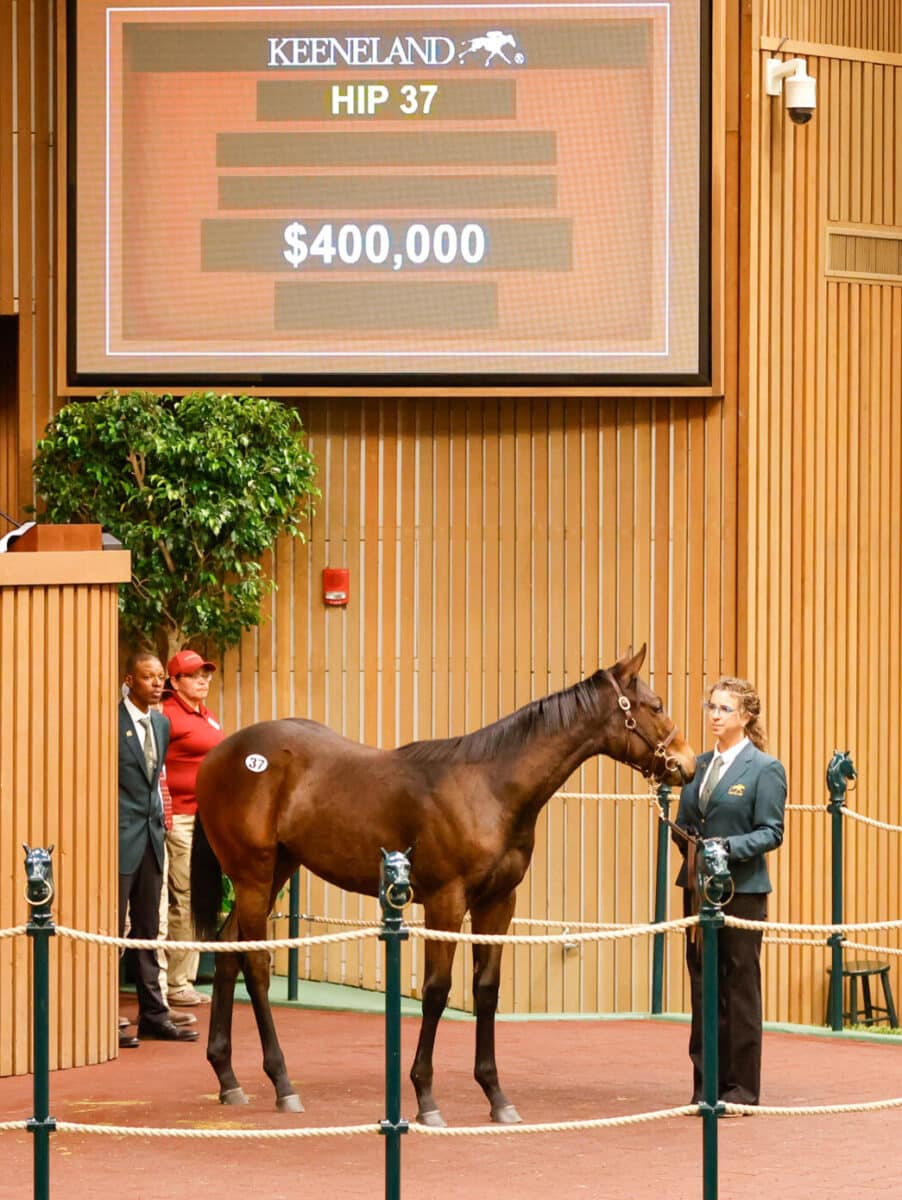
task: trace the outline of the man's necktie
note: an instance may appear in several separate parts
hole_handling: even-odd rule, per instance
[[[700,795],[700,811],[704,814],[707,808],[712,793],[719,781],[723,770],[723,759],[721,755],[717,754],[714,758]]]
[[[140,722],[145,731],[144,744],[144,757],[147,774],[149,779],[152,779],[157,763],[157,756],[153,736],[150,716],[145,716]]]

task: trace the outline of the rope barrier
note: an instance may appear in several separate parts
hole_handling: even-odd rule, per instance
[[[425,940],[479,944],[549,945],[611,940],[683,931],[700,923],[697,915],[664,922],[627,925],[596,925],[591,923],[546,921],[530,918],[516,919],[518,924],[560,926],[564,932],[558,934],[526,935],[478,934],[427,929],[420,924],[408,925],[410,935]],[[262,951],[355,941],[379,935],[379,927],[372,926],[353,929],[345,933],[283,939],[225,942],[186,941],[178,943],[180,949],[225,953]],[[786,939],[773,936],[779,933],[802,933],[814,935],[902,929],[902,920],[892,921],[817,925],[767,921],[764,942],[821,947],[824,943],[810,939]],[[160,939],[134,939],[87,933],[64,926],[57,926],[56,935],[79,941],[133,949],[160,949]],[[748,920],[724,914],[725,925],[756,932],[761,932],[762,922]],[[902,955],[902,950],[847,941],[845,945],[849,948]],[[18,926],[0,931],[0,938],[26,934],[26,926]]]
[[[519,944],[542,945],[623,939],[621,938],[681,930],[700,923],[696,915],[657,924],[632,925],[614,930],[542,935],[507,935],[469,934],[412,927],[409,931],[411,936],[430,940],[479,944]]]
[[[678,1117],[695,1115],[698,1110],[697,1105],[686,1105],[678,1107],[618,1117],[556,1122],[525,1124],[504,1126],[495,1124],[490,1126],[436,1127],[411,1124],[409,1131],[434,1136],[456,1137],[464,1136],[582,1131],[603,1128],[612,1128]]]
[[[246,941],[219,942],[195,941],[178,941],[179,950],[219,953],[239,953],[266,950],[286,949],[353,941],[379,935],[381,929],[377,926],[370,926],[348,932],[308,937]],[[161,949],[160,939],[124,938],[87,933],[64,926],[55,926],[56,935],[79,941],[119,947],[125,949]]]
[[[840,810],[843,816],[862,823],[885,831],[896,832],[902,832],[902,826],[886,823],[856,812],[843,806]]]
[[[889,1100],[853,1103],[843,1105],[803,1106],[794,1107],[786,1106],[753,1106],[729,1103],[725,1103],[725,1111],[738,1113],[742,1115],[805,1116],[829,1115],[852,1112],[870,1112],[902,1107],[902,1097]]]
[[[893,955],[902,955],[902,948],[897,948],[882,946],[876,946],[863,943],[848,941],[843,941],[843,949],[854,949],[873,953]]]
[[[902,928],[902,920],[894,921],[862,923],[847,923],[831,925],[798,924],[768,921],[765,926],[769,931],[826,934],[880,930]],[[760,932],[763,922],[744,919],[724,914],[724,923],[732,927]]]
[[[155,1138],[210,1139],[246,1140],[251,1139],[284,1140],[322,1136],[351,1136],[381,1132],[380,1124],[371,1124],[341,1127],[310,1127],[289,1129],[215,1130],[191,1128],[114,1126],[110,1125],[89,1125],[56,1120],[56,1131],[61,1132],[120,1136],[127,1135]]]
[[[631,794],[617,793],[594,793],[572,792],[555,792],[553,798],[581,800],[608,800],[645,801],[656,800],[655,793],[635,793]]]

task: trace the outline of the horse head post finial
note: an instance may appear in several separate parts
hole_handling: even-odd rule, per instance
[[[829,808],[840,807],[844,805],[846,790],[854,790],[857,773],[851,758],[850,751],[841,752],[836,748],[827,767],[826,776],[827,787],[830,793],[830,801]]]
[[[728,864],[729,858],[725,840],[717,836],[699,840],[697,858],[698,891],[703,900],[711,907],[720,909],[732,898],[734,887]]]
[[[382,848],[382,861],[381,865],[379,898],[384,914],[388,914],[389,909],[397,913],[413,900],[413,891],[410,881],[410,847],[406,852],[396,851],[388,851]]]
[[[25,853],[26,886],[25,895],[27,903],[31,906],[33,923],[44,924],[50,920],[50,902],[54,894],[52,859],[53,845],[47,849],[37,847],[32,848],[23,842]]]

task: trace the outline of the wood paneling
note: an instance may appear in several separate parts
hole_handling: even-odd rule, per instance
[[[0,263],[0,315],[17,317],[17,371],[0,389],[0,436],[4,441],[0,462],[5,475],[10,461],[16,465],[12,478],[0,479],[1,506],[19,521],[24,518],[23,507],[34,500],[31,467],[37,440],[55,408],[54,340],[56,186],[55,161],[57,87],[55,7],[40,0],[0,0]]]
[[[760,0],[760,33],[764,36],[825,44],[886,53],[902,53],[902,0]]]
[[[276,563],[277,594],[271,626],[246,639],[223,663],[220,704],[229,730],[254,718],[243,701],[266,640],[276,678],[292,677],[294,689],[280,688],[265,715],[305,715],[327,723],[358,739],[384,746],[475,730],[529,700],[568,685],[615,660],[630,643],[649,642],[648,675],[682,725],[699,738],[704,674],[720,670],[724,578],[735,577],[735,550],[688,516],[721,505],[722,406],[672,401],[548,400],[530,401],[337,401],[307,405],[303,412],[324,493],[306,545],[281,546]],[[654,825],[647,802],[554,800],[542,816],[532,869],[521,887],[518,915],[553,920],[645,921],[652,911]],[[565,953],[558,947],[519,950],[512,957],[507,1007],[545,1011],[646,1007],[651,946],[640,943]],[[377,985],[375,947],[310,952],[310,969],[334,981]],[[375,906],[310,879],[304,884],[304,911],[337,917],[375,915]],[[571,791],[645,791],[641,778],[608,761],[588,763],[571,783]],[[351,602],[345,610],[322,605],[320,575],[324,564],[351,568]],[[466,1004],[469,969],[461,952],[455,980],[455,1003]],[[693,586],[692,567],[708,559],[707,582]],[[279,600],[283,588],[306,601],[293,607]],[[716,658],[706,660],[706,630]],[[697,669],[692,673],[687,662],[690,644]],[[264,679],[248,695],[262,695]]]
[[[841,280],[828,277],[828,230],[837,226],[859,251],[851,270],[868,263],[863,245],[881,237],[892,245],[901,232],[902,63],[808,57],[808,71],[818,78],[818,109],[810,126],[794,127],[779,104],[760,94],[764,54],[753,56],[751,109],[756,142],[749,223],[751,328],[747,398],[748,508],[748,668],[767,698],[773,746],[790,768],[790,798],[801,804],[825,800],[824,770],[834,747],[851,750],[862,780],[849,804],[874,818],[900,824],[899,732],[892,713],[900,665],[900,475],[902,432],[898,413],[902,367],[902,280]],[[829,826],[821,814],[792,816],[780,861],[775,910],[784,921],[823,922],[829,919]],[[898,919],[902,836],[849,821],[845,882],[847,920]],[[767,951],[767,1016],[819,1024],[824,1019],[826,954],[786,948]],[[853,44],[879,45],[874,24],[859,23]],[[813,20],[799,35],[809,41],[831,39]],[[896,948],[895,934],[859,939]],[[898,959],[892,959],[894,987],[899,988]]]
[[[787,763],[795,803],[824,801],[824,769],[833,747],[851,748],[862,779],[854,805],[885,821],[900,822],[899,736],[894,719],[900,674],[902,447],[902,288],[892,280],[828,275],[828,230],[855,239],[855,266],[867,265],[867,239],[897,240],[902,229],[902,10],[899,2],[755,0],[746,5],[715,6],[714,209],[723,216],[713,249],[716,353],[724,397],[557,394],[300,399],[324,489],[308,543],[277,546],[271,620],[223,658],[217,706],[228,731],[270,715],[308,714],[360,740],[382,745],[474,729],[613,660],[630,642],[649,641],[648,674],[693,742],[704,744],[699,704],[705,684],[722,670],[746,672],[761,689],[773,750]],[[0,55],[17,73],[0,73],[0,313],[18,313],[19,383],[0,409],[1,462],[16,475],[4,494],[23,504],[31,495],[29,463],[54,401],[53,286],[53,159],[54,31],[39,0],[0,0]],[[643,802],[555,799],[542,816],[533,866],[520,891],[518,916],[551,920],[642,921],[651,911],[653,820]],[[506,956],[502,1004],[518,1011],[642,1009],[648,1003],[650,944],[606,944],[573,951],[522,948]],[[799,922],[829,917],[829,828],[822,814],[790,813],[785,847],[776,858],[775,915]],[[899,915],[900,835],[850,825],[846,907],[850,920]],[[765,960],[767,1017],[819,1023],[823,1018],[826,954],[771,946]],[[763,60],[783,36],[818,51],[808,59],[819,85],[818,112],[805,128],[788,124],[781,102],[762,96]],[[371,943],[306,953],[301,967],[313,977],[380,986],[378,949]],[[375,906],[308,878],[301,896],[305,912],[347,918],[372,917]],[[588,764],[568,786],[575,792],[633,792],[638,780],[606,762]],[[322,606],[320,576],[325,565],[350,567],[352,601],[345,610]],[[668,941],[667,1007],[687,1005],[679,940]],[[85,771],[72,747],[60,748],[55,769],[77,782]],[[422,983],[422,947],[404,950],[411,992]],[[452,1000],[467,1003],[469,966],[459,953]],[[18,776],[45,788],[49,768],[18,765]],[[83,828],[68,814],[64,832],[82,854]],[[0,943],[8,971],[23,948]],[[13,738],[12,712],[5,705],[3,747]],[[42,813],[57,801],[49,794],[27,801]],[[77,916],[94,928],[86,896]]]
[[[0,565],[0,929],[27,922],[22,845],[54,846],[55,923],[105,935],[116,935],[118,902],[116,753],[117,589],[113,582],[92,583],[92,574],[109,577],[109,558],[126,561],[116,578],[128,578],[128,554],[85,553],[68,584],[10,580],[9,565],[30,567],[37,578],[42,560],[57,556],[37,554],[8,555]],[[57,937],[51,941],[51,1068],[105,1062],[116,1053],[118,956],[113,950]],[[0,1027],[0,1077],[31,1070],[31,965],[27,938],[0,939],[0,995],[4,1015]]]

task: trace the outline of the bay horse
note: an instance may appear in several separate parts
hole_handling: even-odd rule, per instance
[[[476,732],[453,738],[421,741],[385,751],[356,743],[311,720],[296,718],[267,721],[242,729],[210,750],[196,778],[198,814],[191,859],[191,904],[199,937],[208,939],[217,931],[223,870],[234,885],[235,905],[218,936],[224,940],[264,940],[268,917],[280,889],[300,864],[340,889],[377,896],[382,848],[410,848],[410,881],[430,929],[457,932],[469,910],[474,934],[505,934],[515,909],[515,890],[525,875],[533,850],[537,817],[548,800],[587,758],[601,753],[638,770],[652,780],[679,784],[693,777],[696,758],[655,695],[638,675],[646,654],[645,647],[569,688],[533,702]],[[264,1068],[274,1086],[279,1111],[304,1111],[287,1073],[268,999],[270,959],[267,951],[216,955],[207,1057],[218,1078],[221,1104],[247,1103],[231,1064],[231,1026],[235,980],[242,966],[262,1043]],[[429,1125],[445,1124],[433,1094],[433,1051],[437,1027],[449,995],[455,944],[425,940],[421,1029],[410,1076],[417,1099],[417,1121]],[[500,1087],[496,1065],[494,1029],[500,978],[501,945],[473,944],[473,994],[476,1019],[475,1077],[488,1098],[494,1122],[519,1123],[519,1115]]]

